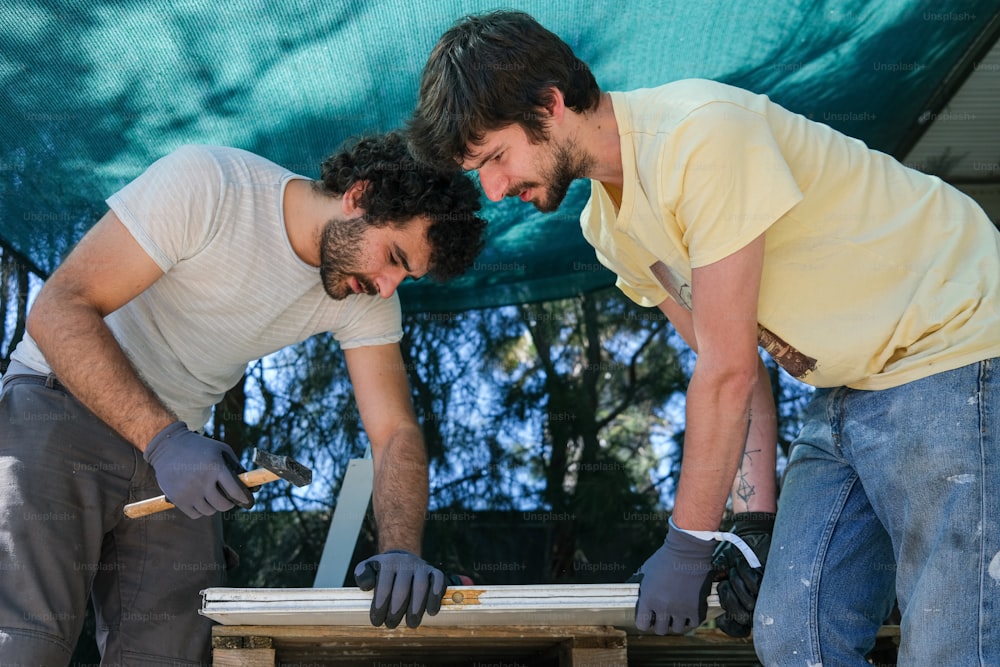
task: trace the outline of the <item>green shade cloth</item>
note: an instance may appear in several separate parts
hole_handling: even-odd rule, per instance
[[[89,2],[6,0],[0,14],[0,240],[45,274],[105,211],[104,199],[161,156],[186,142],[228,145],[251,150],[306,176],[317,176],[319,162],[350,135],[398,128],[412,111],[424,59],[441,33],[461,15],[497,8],[493,1],[411,0],[377,2],[273,3],[259,1]],[[504,6],[528,11],[563,38],[589,63],[603,89],[633,89],[688,77],[712,78],[767,94],[786,107],[866,141],[872,147],[898,156],[911,146],[930,112],[935,112],[997,34],[1000,5],[996,0],[933,3],[926,0],[626,0],[508,2]],[[412,312],[443,312],[564,297],[613,284],[613,276],[601,267],[578,231],[578,214],[588,195],[587,183],[579,182],[558,213],[543,215],[521,202],[486,203],[485,215],[490,221],[489,244],[472,272],[444,287],[426,281],[402,286],[404,308]]]

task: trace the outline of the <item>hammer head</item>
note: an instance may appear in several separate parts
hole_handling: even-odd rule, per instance
[[[312,481],[312,471],[296,461],[286,456],[278,456],[256,448],[252,459],[255,465],[266,469],[299,487],[307,485]]]

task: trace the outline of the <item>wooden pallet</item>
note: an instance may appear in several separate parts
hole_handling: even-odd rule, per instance
[[[636,584],[571,585],[449,587],[441,611],[435,616],[426,616],[420,628],[373,628],[368,617],[372,593],[353,588],[323,589],[209,589],[203,592],[203,614],[219,622],[213,633],[214,664],[230,667],[274,667],[278,665],[384,667],[478,666],[483,667],[608,667],[628,664],[628,632],[636,633],[633,616],[638,588]],[[715,595],[709,599],[711,618],[720,612]],[[685,638],[654,638],[660,643],[685,642]]]
[[[476,626],[422,626],[416,629],[400,628],[393,630],[368,626],[284,626],[216,626],[213,637],[213,664],[222,667],[332,666],[343,667],[516,667],[608,667],[628,664],[626,632],[611,626],[554,626],[534,625]]]

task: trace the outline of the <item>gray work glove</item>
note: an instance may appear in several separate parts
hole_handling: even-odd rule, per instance
[[[707,598],[711,588],[712,578],[711,556],[715,546],[715,541],[705,541],[672,528],[667,533],[664,543],[640,568],[630,581],[640,581],[640,587],[635,614],[636,627],[643,631],[653,629],[656,634],[685,633],[699,626],[707,617]]]
[[[721,578],[717,591],[720,603],[725,613],[716,620],[717,627],[732,637],[747,637],[752,630],[753,614],[761,583],[773,533],[775,514],[761,512],[735,513],[733,526],[730,531],[740,537],[753,551],[761,563],[761,567],[753,568],[735,545],[728,542],[721,542],[716,549],[712,562],[717,578]]]
[[[444,573],[412,553],[404,550],[389,550],[359,563],[354,573],[359,588],[366,591],[375,589],[370,610],[370,619],[373,626],[383,625],[391,629],[397,627],[405,614],[407,627],[416,628],[420,623],[425,611],[432,616],[438,614],[447,585]]]
[[[177,421],[166,427],[152,439],[144,451],[144,458],[153,467],[157,481],[166,498],[187,516],[194,519],[230,509],[236,505],[248,510],[254,503],[253,495],[236,475],[245,472],[233,451],[227,444],[190,431],[183,422]]]

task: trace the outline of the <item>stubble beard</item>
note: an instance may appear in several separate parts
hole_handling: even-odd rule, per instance
[[[564,200],[572,183],[577,179],[586,177],[594,163],[593,157],[577,148],[576,144],[571,140],[558,143],[554,142],[553,160],[551,168],[542,172],[542,181],[546,183],[545,198],[531,203],[540,211],[546,213],[556,211]]]
[[[364,217],[341,221],[329,221],[323,229],[320,245],[320,276],[324,289],[332,299],[341,300],[355,294],[349,283],[351,276],[355,279],[365,294],[376,294],[377,290],[371,282],[357,271],[357,265],[362,252],[364,235],[369,226]]]

